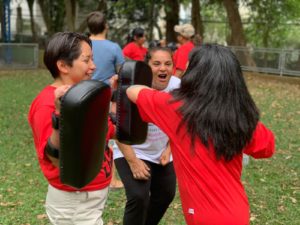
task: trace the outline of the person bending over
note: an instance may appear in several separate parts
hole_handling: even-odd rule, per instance
[[[153,225],[158,224],[175,196],[176,186],[176,179],[170,149],[168,136],[160,130],[155,124],[149,122],[147,137],[145,143],[138,145],[126,145],[118,142],[119,149],[116,144],[114,147],[114,160],[120,176],[124,184],[127,198],[123,220],[123,225]],[[167,48],[156,47],[149,50],[146,57],[146,61],[152,69],[153,77],[152,88],[163,92],[167,92],[179,86],[180,82],[179,78],[172,76],[173,63],[171,50]]]
[[[210,44],[205,44],[199,48],[196,48],[192,51],[188,67],[185,74],[182,78],[180,87],[169,93],[162,92],[143,86],[132,86],[127,89],[127,94],[131,101],[137,104],[140,114],[144,121],[157,125],[169,138],[178,184],[182,207],[186,222],[190,225],[206,225],[210,224],[227,225],[244,225],[250,223],[249,204],[245,190],[241,181],[243,152],[255,158],[264,158],[271,157],[275,150],[275,142],[273,133],[259,120],[259,112],[248,90],[243,77],[241,67],[235,55],[227,48],[223,46]]]

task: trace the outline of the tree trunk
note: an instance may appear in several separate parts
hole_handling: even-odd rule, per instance
[[[76,1],[74,0],[64,0],[65,7],[66,11],[66,21],[67,29],[70,31],[75,31],[75,27],[76,11]]]
[[[47,28],[47,35],[51,36],[51,35],[55,33],[55,32],[62,31],[63,29],[65,14],[64,0],[38,0],[38,3],[41,9],[41,13]]]
[[[16,26],[16,30],[17,34],[18,34],[22,35],[23,33],[23,21],[22,12],[22,8],[19,4],[17,8],[17,13]]]
[[[1,25],[1,39],[0,41],[4,42],[4,36],[5,38],[4,31],[5,30],[4,27],[3,15],[4,17],[3,13],[4,9],[4,5],[2,0],[0,0],[0,11]]]
[[[223,3],[226,10],[231,33],[228,40],[228,45],[235,46],[241,46],[246,47],[247,42],[245,37],[242,23],[239,11],[238,9],[238,5],[237,0],[223,0]],[[245,49],[245,50],[236,52],[236,55],[242,65],[245,66],[255,67],[256,65],[255,61],[253,60],[249,51]]]
[[[237,0],[223,0],[223,3],[226,10],[229,24],[231,32],[228,41],[228,45],[237,46],[246,46],[246,39],[244,34],[243,27],[240,15],[238,8],[238,5]]]
[[[166,39],[167,43],[172,42],[176,42],[176,34],[174,31],[174,26],[178,24],[179,22],[179,9],[180,3],[179,5],[179,0],[165,0],[165,4],[166,20]]]
[[[192,25],[194,26],[196,35],[197,34],[201,34],[200,35],[202,38],[204,34],[204,28],[201,16],[201,10],[200,1],[198,0],[192,0],[192,13],[191,11],[192,19]]]
[[[151,0],[151,2],[149,14],[150,14],[149,17],[150,17],[149,20],[149,37],[148,37],[150,41],[153,40],[153,36],[154,22],[154,18],[157,18],[154,15],[155,5],[154,0]]]
[[[27,0],[28,5],[29,9],[30,17],[31,28],[32,34],[32,40],[33,42],[37,42],[37,36],[35,27],[35,23],[33,13],[33,6],[34,0]]]
[[[38,0],[39,5],[41,9],[41,13],[45,23],[47,30],[48,34],[50,34],[50,35],[55,32],[52,29],[52,22],[50,16],[48,12],[49,12],[50,6],[48,3],[48,1],[42,0]]]

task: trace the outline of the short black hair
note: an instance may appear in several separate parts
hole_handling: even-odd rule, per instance
[[[44,54],[44,63],[50,72],[53,78],[59,77],[59,71],[56,63],[59,60],[63,60],[67,65],[72,66],[74,60],[80,56],[81,52],[81,42],[85,42],[92,47],[91,41],[88,37],[83,34],[74,32],[59,32],[54,34],[48,42]]]
[[[105,30],[107,22],[106,19],[105,15],[101,12],[97,11],[93,12],[92,12],[88,15],[86,20],[88,28],[91,34],[97,34],[101,33]]]

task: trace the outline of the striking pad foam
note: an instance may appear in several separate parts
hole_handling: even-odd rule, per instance
[[[147,135],[147,123],[143,122],[139,114],[136,104],[132,103],[128,98],[126,94],[126,90],[129,86],[134,85],[145,85],[151,87],[152,83],[152,71],[150,67],[145,63],[141,61],[126,61],[120,69],[118,81],[117,100],[117,112],[116,116],[117,124],[117,139],[122,143],[131,145],[134,144],[139,144],[144,143]]]
[[[70,88],[61,100],[60,121],[60,178],[62,183],[79,189],[83,187],[93,180],[97,176],[101,169],[104,153],[106,138],[108,127],[108,115],[111,96],[111,90],[109,86],[103,82],[92,80],[86,80],[79,83]]]

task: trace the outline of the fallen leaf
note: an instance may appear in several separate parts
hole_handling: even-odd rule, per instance
[[[37,219],[41,220],[47,218],[47,215],[45,214],[39,214],[38,216],[37,214]]]

